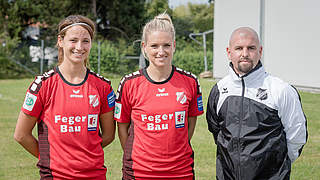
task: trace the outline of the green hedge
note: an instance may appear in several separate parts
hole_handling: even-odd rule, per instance
[[[105,41],[101,43],[100,60],[101,60],[100,67],[100,72],[103,74],[113,74],[122,75],[130,73],[136,71],[138,68],[138,60],[126,59],[125,56],[126,52],[130,52],[132,47],[119,47],[114,43],[110,41]],[[197,75],[204,71],[204,55],[202,47],[192,47],[194,44],[185,45],[188,43],[182,42],[183,46],[177,47],[173,59],[173,64],[178,67],[193,73]],[[98,72],[98,43],[94,42],[91,50],[90,57],[90,67],[93,71]],[[211,71],[212,69],[212,60],[213,54],[211,50],[207,51],[207,56],[208,70]]]
[[[127,59],[125,58],[127,54],[134,55],[139,54],[139,48],[128,45],[124,42],[120,41],[116,43],[106,40],[101,42],[100,61],[101,59],[100,68],[100,73],[107,76],[114,75],[118,75],[122,76],[135,71],[139,68],[138,59]],[[17,48],[10,48],[12,53],[9,52],[6,45],[6,47],[0,47],[0,79],[13,78],[28,77],[34,76],[8,58],[9,56],[13,59],[19,62],[30,69],[38,73],[40,65],[31,61],[29,54],[29,50],[28,46],[21,46]],[[182,39],[179,39],[175,53],[173,57],[173,64],[178,67],[198,75],[204,71],[204,59],[202,47],[194,44]],[[93,42],[89,59],[90,67],[93,71],[98,72],[98,42]],[[211,48],[207,52],[208,71],[212,70],[212,58],[213,54]],[[45,72],[48,69],[44,69]]]
[[[193,73],[194,74],[198,75],[205,70],[204,61],[204,55],[203,50],[198,50],[200,51],[195,50],[191,50],[187,48],[186,48],[182,50],[177,50],[174,55],[173,62],[174,65],[185,70]],[[207,58],[208,70],[211,71],[212,71],[212,59],[213,55],[212,51],[207,51]]]
[[[111,74],[122,75],[127,74],[133,71],[137,70],[138,64],[132,60],[128,59],[125,59],[125,58],[126,51],[124,49],[121,53],[120,50],[122,48],[118,48],[115,43],[106,40],[100,43],[100,70],[101,74]],[[98,72],[98,43],[94,41],[91,51],[89,59],[90,65],[90,67],[93,71]]]

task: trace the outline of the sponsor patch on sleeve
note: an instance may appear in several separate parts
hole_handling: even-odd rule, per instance
[[[96,114],[89,114],[88,117],[88,131],[96,131],[97,129],[98,115]]]
[[[197,99],[197,103],[198,109],[199,111],[203,111],[203,105],[202,96],[199,96]]]
[[[121,110],[122,104],[116,102],[115,104],[114,117],[114,118],[119,119],[120,119],[121,115]]]
[[[29,111],[32,111],[37,99],[37,96],[34,95],[28,92],[27,92],[23,106],[23,108]]]
[[[107,98],[108,102],[108,104],[110,108],[115,106],[115,95],[113,91],[112,91],[108,94]]]

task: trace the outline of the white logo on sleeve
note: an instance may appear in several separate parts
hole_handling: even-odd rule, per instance
[[[34,95],[28,92],[27,92],[23,106],[23,108],[29,111],[33,111],[31,110],[33,109],[35,102],[36,104],[37,96]]]
[[[114,118],[119,119],[120,119],[121,114],[121,110],[122,104],[116,102],[115,104],[114,117]]]

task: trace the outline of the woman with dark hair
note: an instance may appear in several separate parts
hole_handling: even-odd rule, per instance
[[[15,139],[30,153],[39,159],[37,166],[39,167],[41,179],[106,179],[106,168],[104,165],[104,153],[103,148],[113,141],[115,132],[115,123],[113,119],[113,115],[115,96],[110,81],[99,75],[93,72],[87,67],[88,63],[88,58],[94,37],[95,29],[94,23],[89,19],[80,15],[71,15],[61,21],[58,27],[58,38],[57,45],[59,53],[58,60],[58,66],[42,75],[36,77],[27,90],[26,97],[19,115],[14,135]],[[32,135],[32,131],[36,123],[38,124],[38,139]]]

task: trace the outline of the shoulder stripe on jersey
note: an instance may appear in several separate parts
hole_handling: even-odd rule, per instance
[[[55,68],[51,70],[48,70],[50,71],[44,73],[44,74],[37,76],[36,77],[32,84],[30,85],[29,90],[32,94],[37,94],[39,91],[42,85],[42,82],[53,76],[53,75],[57,73],[56,68]]]
[[[116,101],[119,101],[122,95],[122,93],[123,87],[126,81],[133,79],[142,75],[142,69],[140,69],[140,70],[124,76],[121,80],[119,84],[119,86],[117,90],[116,97]]]
[[[110,80],[106,78],[101,75],[100,75],[97,73],[93,71],[88,69],[90,74],[91,74],[106,82],[110,85],[111,85],[111,81]]]
[[[188,77],[190,77],[196,81],[197,87],[197,94],[201,94],[202,93],[199,81],[197,77],[197,76],[190,72],[189,72],[177,67],[175,67],[176,71],[179,73]]]

